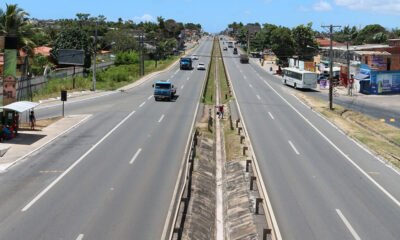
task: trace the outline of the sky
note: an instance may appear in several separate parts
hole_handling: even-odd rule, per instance
[[[104,15],[108,20],[115,21],[119,18],[136,22],[145,21],[156,21],[157,17],[161,16],[165,19],[173,19],[179,22],[188,23],[200,23],[205,31],[212,33],[217,33],[227,28],[228,24],[233,22],[252,23],[257,22],[261,24],[268,23],[292,28],[301,24],[312,22],[314,30],[323,31],[322,26],[331,24],[341,26],[347,25],[361,27],[371,24],[380,24],[389,30],[393,28],[400,28],[400,0],[110,0],[70,0],[66,1],[42,0],[6,0],[0,2],[0,8],[4,10],[7,4],[16,4],[30,14],[32,18],[46,19],[75,18],[76,13],[88,13],[92,16]]]

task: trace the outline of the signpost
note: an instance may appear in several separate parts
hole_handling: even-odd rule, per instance
[[[65,90],[61,90],[61,101],[63,102],[62,107],[62,115],[64,118],[64,102],[67,101],[67,91]]]

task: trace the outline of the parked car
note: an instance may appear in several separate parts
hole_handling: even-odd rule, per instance
[[[193,55],[192,58],[192,60],[198,60],[199,58],[197,55]]]
[[[227,47],[223,47],[223,51],[227,51]]]
[[[197,67],[197,70],[206,70],[205,65],[204,63],[199,63]]]

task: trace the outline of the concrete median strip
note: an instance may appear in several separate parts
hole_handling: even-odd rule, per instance
[[[40,131],[20,131],[19,133],[20,135],[25,134],[24,138],[14,143],[11,142],[7,144],[10,148],[4,156],[0,158],[0,172],[6,171],[11,167],[27,157],[32,154],[38,151],[57,139],[59,137],[67,133],[86,121],[92,116],[90,115],[72,115],[61,119]],[[34,138],[40,137],[40,139],[31,144],[28,145],[22,142],[25,141],[29,141],[28,135]]]

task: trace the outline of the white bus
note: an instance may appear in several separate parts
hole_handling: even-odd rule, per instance
[[[295,88],[305,88],[309,89],[316,88],[317,86],[317,82],[318,74],[310,71],[302,70],[295,68],[284,68],[283,71],[283,78],[282,80],[283,84],[290,85],[294,87]]]

